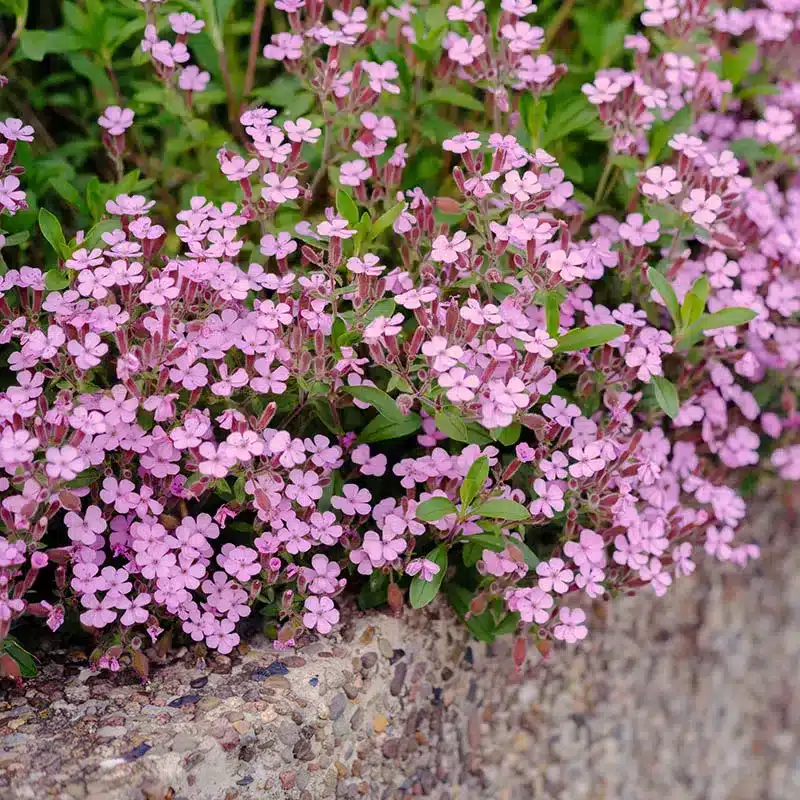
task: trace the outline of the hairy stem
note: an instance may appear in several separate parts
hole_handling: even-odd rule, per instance
[[[256,65],[260,41],[260,36],[265,14],[266,0],[257,0],[254,19],[253,28],[251,32],[247,67],[243,90],[243,103],[252,90],[254,85]]]

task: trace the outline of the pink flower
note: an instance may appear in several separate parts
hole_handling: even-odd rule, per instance
[[[299,198],[298,179],[293,176],[289,176],[282,178],[276,173],[268,173],[263,178],[265,186],[261,189],[261,195],[266,201],[279,204]]]
[[[660,225],[657,220],[651,220],[645,223],[642,214],[637,213],[627,215],[626,221],[619,226],[619,234],[621,238],[636,246],[640,246],[657,241],[659,237],[659,231]]]
[[[290,470],[289,477],[291,484],[286,487],[286,496],[293,500],[303,507],[310,507],[315,505],[315,501],[321,498],[323,491],[321,486],[319,486],[319,477],[315,472],[310,470],[305,472],[299,469]]]
[[[605,468],[606,463],[602,453],[600,445],[595,443],[591,443],[584,446],[575,445],[568,450],[569,456],[576,461],[569,468],[569,474],[576,478],[588,478]]]
[[[117,106],[108,106],[98,120],[100,125],[108,130],[109,134],[116,136],[123,134],[126,130],[132,126],[135,114],[132,109],[124,108]]]
[[[538,587],[533,588],[513,589],[506,594],[506,602],[509,610],[518,612],[522,621],[527,623],[534,622],[542,626],[549,620],[554,601],[552,596]]]
[[[258,554],[256,550],[245,546],[236,546],[229,543],[222,546],[221,552],[217,557],[217,562],[226,572],[237,580],[244,582],[249,580],[260,572],[261,568],[258,562]]]
[[[29,125],[25,125],[19,118],[8,118],[0,123],[0,133],[9,141],[18,141],[29,142],[33,141],[34,135],[34,128]]]
[[[305,599],[305,612],[303,616],[303,623],[307,629],[311,630],[316,629],[320,634],[324,635],[330,632],[332,628],[339,620],[339,612],[335,608],[332,600],[328,597],[323,596],[321,597],[312,596]]]
[[[542,591],[547,592],[555,591],[556,593],[563,594],[567,591],[574,578],[574,574],[571,570],[567,569],[563,560],[557,557],[545,562],[540,562],[536,567],[536,571],[539,576],[538,586]]]
[[[464,231],[457,231],[451,241],[442,235],[435,238],[432,244],[432,251],[430,256],[433,261],[449,264],[455,263],[458,259],[460,254],[466,253],[470,250],[471,244]]]
[[[342,163],[340,170],[340,183],[344,185],[357,187],[372,176],[372,170],[363,159],[355,159],[357,160]]]
[[[565,543],[563,547],[564,553],[574,561],[579,568],[604,567],[606,562],[605,545],[602,536],[588,529],[581,530],[579,542],[570,541]]]
[[[475,397],[474,389],[477,389],[480,384],[480,377],[468,373],[463,367],[455,367],[447,372],[438,376],[438,382],[441,387],[447,390],[446,394],[449,400],[454,403],[463,403],[468,402]]]
[[[339,510],[346,515],[366,515],[370,513],[371,509],[370,502],[371,498],[371,494],[367,489],[363,489],[352,483],[346,483],[342,489],[342,496],[334,495],[331,499],[331,504],[335,509]]]
[[[441,570],[440,566],[434,562],[426,558],[418,558],[410,561],[407,565],[405,570],[408,575],[417,576],[422,580],[428,582],[432,580]]]
[[[480,140],[480,135],[475,132],[463,132],[451,138],[445,139],[442,145],[444,150],[458,154],[479,149],[481,145]]]
[[[719,211],[722,206],[722,200],[719,195],[715,194],[708,195],[704,189],[693,189],[682,203],[681,210],[691,215],[692,220],[701,226],[707,228],[711,226],[716,219]]]
[[[662,167],[651,167],[646,171],[642,180],[642,191],[646,196],[655,198],[659,200],[665,200],[670,196],[678,194],[682,190],[682,185],[681,181],[677,179],[677,173],[674,168],[667,166]]]
[[[556,639],[572,643],[582,640],[588,635],[588,629],[584,624],[586,617],[585,612],[581,609],[571,609],[567,607],[562,607],[559,611],[559,623],[554,627],[553,634]]]

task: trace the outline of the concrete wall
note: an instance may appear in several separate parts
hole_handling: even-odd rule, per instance
[[[395,619],[387,615],[350,613],[338,633],[278,659],[266,642],[255,642],[244,655],[211,658],[205,666],[188,666],[183,657],[159,669],[144,688],[126,676],[95,676],[69,653],[54,653],[42,676],[0,697],[0,797],[21,800],[46,798],[230,800],[256,798],[382,798],[602,800],[796,800],[800,793],[800,553],[798,528],[784,509],[774,504],[755,513],[751,526],[765,547],[762,562],[744,572],[713,565],[677,585],[664,600],[647,594],[604,607],[590,617],[592,634],[582,647],[556,650],[546,663],[534,651],[519,678],[514,676],[507,642],[490,650],[470,641],[444,607]]]

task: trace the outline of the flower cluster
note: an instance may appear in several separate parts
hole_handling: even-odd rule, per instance
[[[733,93],[742,76],[725,77],[721,52],[733,41],[751,41],[776,60],[797,36],[797,4],[714,12],[705,2],[646,0],[641,32],[624,39],[632,69],[602,68],[573,101],[597,141],[608,142],[608,162],[592,199],[574,184],[568,154],[543,127],[542,109],[567,70],[544,51],[545,31],[527,20],[537,7],[522,0],[504,0],[492,19],[480,0],[460,0],[439,21],[433,8],[390,7],[376,24],[366,8],[308,0],[277,0],[288,30],[271,34],[262,56],[281,63],[319,102],[320,114],[284,115],[266,106],[244,108],[236,121],[240,136],[215,153],[236,201],[195,195],[172,221],[144,194],[120,192],[106,202],[103,224],[60,243],[54,268],[21,266],[0,276],[0,316],[12,379],[0,397],[0,642],[27,612],[57,631],[69,613],[98,637],[97,662],[115,668],[127,657],[141,672],[143,640],[176,634],[226,654],[239,644],[238,623],[260,609],[281,648],[311,630],[326,635],[339,620],[336,598],[349,586],[360,587],[362,603],[423,606],[441,590],[478,637],[530,633],[545,651],[550,641],[580,642],[589,632],[581,602],[647,588],[660,597],[702,555],[744,566],[759,550],[736,536],[747,509],[737,484],[757,465],[790,480],[800,479],[796,390],[800,360],[800,182],[790,168],[799,151],[800,82],[778,75],[783,90],[752,103]],[[449,165],[448,197],[407,181],[419,132],[397,111],[396,96],[421,90],[403,59],[376,60],[391,42],[422,77],[440,47],[430,97],[471,109],[469,91],[485,91],[490,121],[476,117],[440,137],[440,159]],[[161,81],[191,94],[205,90],[209,75],[190,65],[186,41],[205,25],[186,11],[167,16],[176,41],[159,38],[158,5],[149,0],[143,45]],[[0,122],[0,206],[10,215],[27,206],[13,155],[35,132],[17,118]],[[112,105],[98,119],[106,149],[122,175],[134,110]],[[680,53],[663,49],[680,37]]]

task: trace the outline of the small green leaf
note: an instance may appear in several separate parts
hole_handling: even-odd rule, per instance
[[[707,276],[703,275],[695,281],[693,285],[685,297],[681,309],[681,321],[684,327],[688,327],[698,320],[702,314],[704,310],[710,287]]]
[[[602,345],[614,340],[624,333],[623,326],[615,324],[602,324],[580,329],[576,329],[568,332],[561,337],[555,351],[560,352],[571,352]]]
[[[722,55],[722,79],[731,81],[734,86],[738,86],[747,75],[751,66],[758,55],[758,47],[755,42],[749,41],[741,45],[738,49],[726,48]]]
[[[405,416],[398,408],[394,399],[384,392],[376,387],[362,386],[349,386],[343,387],[343,391],[352,395],[359,400],[372,406],[382,415],[387,419],[391,421],[398,422],[404,420]]]
[[[32,654],[23,648],[15,637],[11,636],[7,636],[0,644],[0,654],[7,655],[19,666],[20,676],[27,678],[34,677],[37,673],[36,661]]]
[[[433,497],[418,504],[415,513],[416,518],[425,522],[435,522],[450,514],[457,514],[457,508],[447,497]]]
[[[361,432],[358,438],[358,443],[372,443],[405,437],[414,433],[421,428],[422,421],[419,415],[414,412],[397,421],[390,420],[380,414],[369,422]]]
[[[544,303],[547,333],[552,337],[557,337],[560,323],[560,308],[564,298],[562,294],[558,292],[551,291],[546,294]]]
[[[339,214],[352,226],[358,225],[359,220],[359,214],[357,205],[349,194],[341,188],[336,192],[336,207]]]
[[[704,331],[731,326],[736,326],[748,323],[755,318],[759,313],[754,310],[742,307],[729,307],[716,312],[702,315],[698,320],[693,327],[699,330]]]
[[[518,441],[521,433],[521,424],[518,422],[512,422],[511,425],[505,427],[493,430],[493,434],[500,443],[505,446],[512,446]]]
[[[580,95],[565,103],[558,106],[550,118],[541,139],[541,146],[545,147],[551,142],[557,139],[561,140],[572,132],[587,128],[598,118],[598,113],[596,108],[588,102],[584,96]]]
[[[44,237],[62,259],[68,258],[71,254],[68,249],[62,228],[57,218],[51,212],[44,208],[40,208],[38,218],[39,227]]]
[[[99,179],[94,175],[88,182],[86,186],[86,203],[93,220],[98,221],[103,215],[105,210],[104,193]]]
[[[68,275],[57,269],[50,269],[45,274],[45,288],[49,291],[60,291],[66,288],[70,285],[70,280]]]
[[[443,87],[436,89],[430,93],[424,101],[423,105],[431,103],[439,105],[448,105],[479,112],[485,112],[485,105],[473,95],[448,87]]]
[[[463,419],[452,412],[446,411],[440,411],[435,416],[435,422],[438,430],[453,440],[466,443],[470,442],[467,426]]]
[[[664,302],[676,327],[680,325],[681,321],[681,314],[679,302],[674,290],[666,277],[660,272],[653,267],[650,267],[647,273],[650,284],[654,287]]]
[[[523,521],[530,517],[529,511],[521,504],[508,499],[498,498],[496,499],[491,499],[473,509],[474,513],[481,516],[508,521]]]
[[[471,465],[465,478],[460,488],[460,497],[464,508],[467,508],[481,490],[488,477],[489,471],[489,464],[487,456],[481,456]]]
[[[524,561],[530,569],[535,569],[540,562],[540,560],[532,550],[527,545],[524,541],[511,537],[507,539],[507,547],[514,547],[518,549],[522,555]]]
[[[414,577],[410,586],[409,599],[411,606],[416,609],[426,606],[435,598],[438,593],[448,565],[448,558],[447,549],[441,544],[424,557],[437,564],[440,568],[438,573],[434,575],[431,581],[424,581],[418,576]]]
[[[494,552],[501,552],[506,548],[506,543],[503,537],[498,533],[483,532],[469,535],[460,540],[466,544],[477,545],[485,549],[488,549]]]
[[[679,413],[680,405],[680,401],[676,387],[667,379],[661,376],[652,376],[652,382],[654,387],[656,399],[660,407],[671,419],[675,419]]]
[[[370,237],[371,240],[378,238],[383,232],[391,227],[407,206],[406,202],[402,201],[395,205],[379,217],[372,226]]]
[[[103,474],[101,470],[94,468],[90,468],[80,473],[65,485],[69,488],[81,488],[93,485],[101,478]]]
[[[688,130],[693,120],[692,106],[688,103],[667,120],[653,125],[650,135],[650,146],[645,166],[650,167],[658,161],[669,140],[676,134]]]

